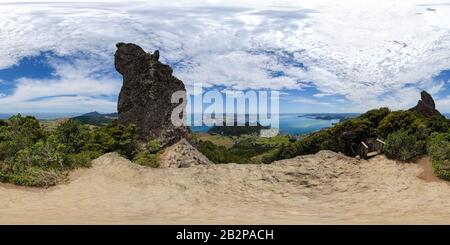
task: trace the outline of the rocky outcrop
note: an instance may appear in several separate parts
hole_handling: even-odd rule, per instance
[[[171,144],[184,137],[188,134],[188,129],[183,126],[175,126],[171,120],[171,116],[174,109],[180,105],[185,106],[186,102],[184,83],[172,75],[173,72],[170,66],[159,62],[159,51],[155,51],[153,54],[147,53],[139,46],[131,43],[118,43],[115,55],[115,66],[117,71],[123,75],[123,85],[119,95],[118,104],[118,122],[125,125],[132,124],[138,125],[140,138],[145,141],[152,139],[158,138],[163,145]],[[184,92],[184,97],[177,103],[171,103],[172,95],[180,91]],[[180,114],[180,119],[182,117],[183,109]]]
[[[165,149],[160,158],[160,168],[181,168],[190,167],[196,165],[203,165],[212,164],[212,162],[195,148],[185,139],[181,139],[180,141]]]
[[[431,95],[427,92],[422,90],[421,94],[421,98],[416,106],[410,109],[410,111],[414,111],[419,113],[427,117],[438,116],[443,117],[441,113],[437,110],[435,108],[435,104],[434,100]]]

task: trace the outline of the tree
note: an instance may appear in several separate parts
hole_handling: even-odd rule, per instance
[[[36,118],[29,116],[24,117],[19,114],[9,118],[6,122],[6,125],[0,126],[0,160],[4,160],[12,157],[19,151],[36,143],[37,141],[46,137],[46,133],[41,127],[38,120]]]
[[[416,139],[418,138],[414,135],[410,135],[406,130],[400,130],[393,133],[389,134],[385,142],[386,144],[384,150],[387,157],[404,161],[408,160],[425,153],[425,141]]]
[[[372,123],[374,127],[378,127],[379,123],[390,113],[390,111],[387,107],[383,107],[378,109],[373,109],[368,111],[360,116],[361,119],[366,119]]]
[[[137,127],[131,124],[126,126],[119,124],[116,119],[112,123],[106,126],[95,129],[92,133],[87,144],[86,143],[85,149],[94,152],[104,153],[109,152],[117,152],[123,156],[129,159],[133,159],[137,151],[138,146],[137,135]]]
[[[428,153],[432,161],[432,166],[436,175],[444,179],[450,180],[450,133],[432,133],[427,142],[427,147]]]
[[[68,120],[63,122],[56,128],[54,133],[56,140],[63,144],[67,146],[66,149],[68,153],[80,153],[89,139],[89,129],[76,120]]]
[[[408,129],[409,127],[418,117],[415,112],[407,111],[395,111],[388,114],[388,115],[383,118],[378,127],[378,133],[381,137],[386,138],[389,134],[402,129]]]

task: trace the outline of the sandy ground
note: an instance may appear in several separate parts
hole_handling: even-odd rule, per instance
[[[429,172],[424,177],[423,173],[429,165],[429,158],[420,159],[419,164],[398,163],[379,156],[372,159],[359,161],[334,152],[322,151],[315,155],[303,156],[266,165],[243,165],[231,164],[204,166],[176,169],[151,169],[135,165],[113,153],[107,154],[96,160],[92,168],[78,170],[71,174],[69,183],[47,189],[27,188],[0,184],[0,223],[7,224],[275,224],[450,224],[450,185],[445,182],[433,179]]]

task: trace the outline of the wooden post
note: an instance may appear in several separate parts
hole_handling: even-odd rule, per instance
[[[380,140],[381,139],[376,139],[375,144],[375,148],[374,146],[375,150],[379,153],[382,153],[384,149],[385,144],[386,143]]]
[[[368,154],[369,148],[364,142],[361,142],[360,149],[360,157],[364,159],[366,159]]]

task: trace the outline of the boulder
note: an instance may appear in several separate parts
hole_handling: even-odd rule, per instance
[[[186,100],[186,90],[183,82],[172,75],[173,71],[170,66],[159,62],[159,50],[155,51],[153,54],[145,52],[142,48],[135,44],[129,43],[118,43],[115,55],[115,68],[123,77],[123,85],[120,92],[118,102],[118,122],[125,125],[134,124],[138,127],[140,139],[144,141],[157,138],[161,141],[162,145],[166,145],[171,144],[188,135],[189,132],[187,127],[173,124],[171,118],[173,110],[181,105],[184,109],[178,114],[178,118],[183,118],[185,112]],[[185,95],[176,103],[171,103],[172,95],[176,92],[181,92]]]
[[[160,157],[160,168],[183,168],[190,167],[196,165],[205,165],[214,164],[210,160],[189,143],[186,139],[181,139],[181,140],[165,149],[164,150]]]

